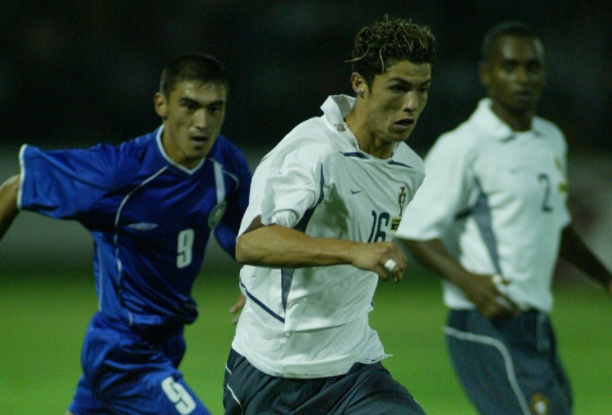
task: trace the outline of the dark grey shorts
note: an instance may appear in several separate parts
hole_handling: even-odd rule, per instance
[[[572,394],[570,385],[557,353],[556,341],[553,329],[547,315],[534,310],[525,312],[516,317],[509,319],[490,320],[477,311],[467,310],[452,310],[449,315],[447,325],[444,329],[448,349],[457,374],[468,396],[481,414],[492,415],[567,415],[572,413]]]
[[[253,366],[241,355],[231,350],[226,369],[224,384],[224,406],[226,415],[264,415],[268,414],[319,415],[349,414],[354,415],[391,415],[395,414],[424,415],[424,411],[403,386],[393,379],[381,363],[369,364],[355,364],[347,374],[339,376],[311,379],[295,379],[270,376],[260,371]]]

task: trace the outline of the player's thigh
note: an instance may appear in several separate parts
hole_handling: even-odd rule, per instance
[[[112,412],[107,408],[105,404],[96,398],[93,394],[84,376],[81,377],[77,385],[75,394],[66,414],[67,415],[112,415]]]
[[[405,387],[395,380],[379,361],[373,364],[356,364],[348,374],[340,378],[332,391],[331,398],[342,398],[342,404],[334,414],[369,415],[422,415],[426,413]]]
[[[133,372],[131,377],[126,377],[114,383],[108,382],[100,392],[96,395],[114,415],[172,414],[209,415],[209,411],[196,395],[192,388],[185,382],[181,374],[175,370],[161,370],[158,366],[153,367],[143,367]]]
[[[209,411],[196,395],[192,388],[186,383],[182,377],[178,377],[174,375],[161,378],[161,382],[154,382],[149,392],[149,397],[155,397],[158,404],[158,409],[152,413],[168,414],[193,415],[210,415]],[[125,414],[137,413],[129,411]]]
[[[445,328],[446,340],[452,362],[458,376],[469,398],[482,414],[508,414],[555,413],[561,415],[570,413],[571,403],[571,391],[555,350],[548,347],[554,344],[554,334],[540,328],[540,315],[536,312],[527,312],[513,319],[501,321],[491,321],[475,311],[451,311]],[[549,412],[552,407],[557,412]]]
[[[517,347],[511,347],[519,383],[529,402],[529,406],[533,414],[551,414],[566,415],[572,413],[573,400],[571,386],[558,354],[555,334],[548,316],[541,313],[535,312],[525,316],[525,324],[528,328],[518,343]]]
[[[524,414],[520,400],[525,401],[523,396],[508,352],[503,344],[481,334],[477,335],[471,332],[464,332],[458,333],[450,330],[446,327],[446,342],[454,369],[468,397],[481,414],[497,414],[501,415],[518,414]]]
[[[356,364],[347,375],[313,379],[293,379],[270,376],[253,367],[244,357],[232,351],[228,360],[225,379],[224,398],[225,415],[229,415],[290,413],[296,415],[332,415],[336,414],[377,415],[403,414],[408,415],[424,415],[424,411],[405,388],[392,378],[388,371],[379,363],[370,365]]]
[[[94,412],[101,404],[108,413],[117,414],[190,414],[194,415],[209,414],[208,410],[185,381],[176,366],[177,359],[171,350],[177,349],[177,354],[183,354],[180,347],[169,347],[164,343],[151,343],[121,326],[99,319],[94,319],[88,330],[83,349],[83,362],[84,374],[70,409],[77,415],[97,415],[105,412]],[[170,337],[166,342],[172,345],[180,340]]]
[[[143,415],[147,414],[210,415],[209,411],[196,395],[192,388],[185,382],[180,372],[173,368],[163,369],[158,365],[150,367],[145,365],[124,375],[110,377],[102,380],[94,393],[87,387],[86,382],[80,382],[69,411],[76,415]]]

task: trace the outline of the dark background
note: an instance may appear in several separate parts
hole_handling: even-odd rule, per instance
[[[163,63],[182,53],[199,52],[214,54],[227,66],[230,76],[229,106],[223,133],[243,148],[252,167],[298,122],[320,114],[320,106],[329,94],[351,93],[349,60],[355,33],[362,27],[385,16],[404,17],[430,26],[439,43],[429,103],[408,143],[423,157],[438,135],[466,119],[486,92],[479,84],[477,66],[482,35],[493,25],[504,20],[524,20],[539,32],[545,44],[549,80],[541,101],[540,115],[555,121],[566,133],[569,144],[570,208],[578,229],[603,260],[612,268],[612,142],[610,135],[612,108],[612,1],[481,0],[463,1],[391,1],[335,0],[284,1],[190,0],[177,1],[61,0],[48,1],[0,0],[0,182],[19,171],[18,152],[22,142],[47,148],[86,147],[100,142],[119,143],[152,130],[161,124],[152,107]],[[79,224],[53,220],[24,211],[0,242],[0,272],[12,266],[42,272],[74,266],[91,273],[91,238]],[[214,243],[206,263],[227,267],[227,257],[214,250]]]
[[[52,0],[0,0],[0,182],[19,171],[18,150],[26,142],[46,148],[90,146],[102,141],[117,143],[151,131],[160,124],[152,105],[163,63],[175,56],[192,51],[215,54],[228,66],[231,88],[224,134],[244,148],[252,165],[298,122],[320,114],[319,107],[329,94],[350,93],[350,53],[354,34],[364,25],[383,17],[412,17],[415,22],[430,25],[438,40],[438,56],[429,102],[409,143],[422,157],[438,135],[466,119],[485,92],[478,83],[477,63],[482,35],[493,24],[510,19],[524,20],[540,32],[547,48],[548,84],[541,101],[540,114],[556,122],[566,133],[570,147],[570,205],[578,228],[602,259],[612,268],[612,142],[610,135],[612,108],[612,36],[611,0],[427,0],[423,1],[269,0]],[[7,415],[22,413],[61,413],[71,398],[79,372],[78,355],[87,320],[96,307],[91,266],[92,242],[89,235],[77,222],[57,221],[27,211],[20,214],[0,243],[0,413]],[[446,359],[439,328],[444,313],[437,282],[420,277],[412,267],[401,285],[382,285],[372,322],[395,359],[388,359],[392,369],[431,413],[468,413],[467,404]],[[577,414],[609,413],[609,362],[609,306],[604,310],[604,293],[578,290],[575,283],[570,290],[555,290],[558,307],[555,318],[567,368],[576,389]],[[237,265],[212,244],[195,291],[203,316],[188,330],[188,353],[182,366],[188,380],[212,409],[220,408],[219,387],[232,330],[227,311],[237,292]],[[569,272],[557,274],[573,282],[587,279],[569,277]]]
[[[320,114],[319,107],[329,94],[350,93],[350,65],[343,62],[349,58],[354,34],[363,26],[388,14],[392,17],[410,17],[417,23],[429,25],[438,40],[438,56],[429,103],[409,144],[422,156],[439,134],[467,118],[484,92],[478,83],[477,63],[482,35],[492,25],[506,19],[520,19],[532,25],[541,34],[547,48],[548,80],[539,113],[555,122],[565,131],[572,152],[612,152],[609,130],[612,105],[611,60],[612,47],[610,1],[370,1],[317,0],[303,1],[228,0],[138,1],[67,0],[45,1],[2,0],[0,19],[0,119],[2,142],[13,152],[23,141],[47,147],[86,146],[102,141],[117,143],[154,129],[160,122],[153,110],[152,102],[163,63],[179,54],[196,51],[214,54],[227,65],[230,75],[230,99],[224,134],[240,145],[253,149],[261,156],[300,121]]]

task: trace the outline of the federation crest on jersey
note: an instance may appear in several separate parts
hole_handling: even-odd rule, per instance
[[[226,201],[222,201],[215,206],[210,213],[208,217],[208,225],[211,229],[215,227],[221,220],[222,219],[226,209],[227,205]]]
[[[562,179],[559,183],[559,191],[562,193],[566,193],[568,192],[568,188],[567,179],[564,174],[563,165],[559,157],[555,157],[555,165],[556,167],[559,171],[561,173]]]
[[[395,232],[398,228],[401,220],[406,203],[407,194],[405,186],[401,186],[400,191],[398,195],[398,207],[399,209],[398,216],[392,219],[391,227],[391,231]]]

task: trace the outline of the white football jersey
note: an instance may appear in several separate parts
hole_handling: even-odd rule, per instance
[[[343,120],[354,104],[354,98],[342,95],[329,97],[321,108],[325,115],[303,122],[287,135],[262,161],[254,173],[249,206],[242,221],[241,234],[258,215],[264,224],[278,224],[299,230],[311,236],[367,242],[391,241],[406,207],[425,177],[422,160],[403,142],[397,145],[391,158],[382,160],[360,151],[357,140]],[[348,265],[288,269],[244,266],[240,273],[241,288],[248,299],[239,321],[232,347],[263,372],[276,376],[302,378],[332,376],[346,373],[355,362],[376,362],[386,356],[376,332],[369,327],[368,318],[378,278],[377,274]]]
[[[485,274],[499,273],[511,283],[502,289],[509,297],[524,309],[534,308],[547,313],[552,307],[551,281],[558,254],[561,231],[571,221],[567,208],[566,143],[562,133],[553,123],[535,116],[530,131],[514,132],[492,112],[490,99],[483,99],[471,118],[455,129],[441,136],[425,158],[427,176],[417,195],[408,208],[397,233],[398,237],[419,240],[441,239],[450,253],[469,271]],[[474,308],[460,289],[446,280],[442,280],[446,306],[456,309]]]

